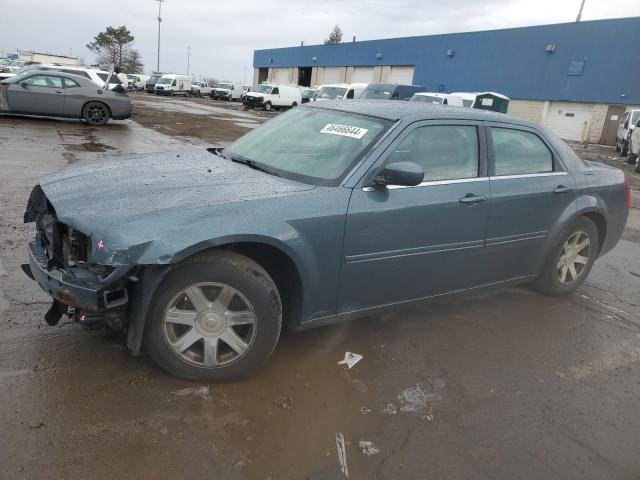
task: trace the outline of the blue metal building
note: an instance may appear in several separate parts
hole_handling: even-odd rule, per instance
[[[576,136],[578,127],[584,128],[586,122],[590,140],[599,141],[603,127],[601,119],[594,119],[594,105],[580,107],[579,103],[600,104],[603,120],[609,105],[640,105],[640,17],[625,18],[485,31],[363,41],[328,45],[318,45],[258,50],[254,52],[254,83],[273,81],[311,85],[327,83],[364,81],[368,83],[411,83],[424,86],[430,91],[496,91],[522,101],[534,101],[533,105],[515,102],[514,109],[536,110],[522,115],[547,124],[547,115],[555,110],[549,102],[572,102],[572,108],[579,110],[563,119],[563,123],[573,123],[572,130],[565,137]],[[586,111],[590,108],[590,118],[586,120]]]

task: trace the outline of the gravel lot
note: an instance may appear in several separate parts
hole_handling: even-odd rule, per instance
[[[49,298],[21,272],[29,229],[20,222],[30,189],[40,177],[71,162],[114,154],[172,151],[226,144],[274,114],[244,111],[241,106],[201,99],[159,98],[137,94],[133,119],[93,129],[78,122],[0,117],[0,288],[0,478],[25,479],[303,479],[337,478],[336,433],[344,434],[350,479],[640,479],[640,238],[640,209],[633,209],[623,238],[617,248],[597,262],[587,282],[572,297],[547,298],[524,288],[409,307],[363,320],[283,336],[270,363],[255,377],[239,384],[199,385],[167,376],[146,357],[131,357],[118,338],[101,331],[87,332],[68,322],[50,328],[43,321]],[[639,207],[638,179],[611,148],[575,146],[591,158],[624,167],[634,186],[634,206]],[[351,371],[337,365],[347,350],[365,356]]]

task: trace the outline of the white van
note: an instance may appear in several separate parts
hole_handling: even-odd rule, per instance
[[[242,99],[243,91],[242,82],[231,83],[233,82],[222,82],[217,84],[216,84],[209,95],[213,99],[221,99],[231,101],[236,100],[240,101]]]
[[[287,107],[296,107],[302,103],[301,91],[298,86],[282,84],[260,84],[251,91],[246,93],[243,103],[248,107],[264,107],[265,110],[277,109]]]
[[[192,77],[178,74],[165,74],[155,83],[155,95],[185,95],[191,92]]]
[[[425,103],[438,104],[458,106],[464,106],[462,97],[455,95],[443,93],[435,92],[417,92],[408,100],[414,102],[421,102]]]
[[[342,83],[338,84],[329,84],[318,87],[314,100],[343,99],[358,99],[368,84],[362,83],[357,83],[351,84]]]
[[[629,144],[631,139],[631,136],[636,125],[640,119],[640,110],[634,109],[625,112],[618,126],[616,142],[616,151],[621,152],[621,156],[627,156]]]
[[[146,82],[151,78],[147,75],[139,74],[126,74],[128,80],[127,85],[127,89],[144,90]]]

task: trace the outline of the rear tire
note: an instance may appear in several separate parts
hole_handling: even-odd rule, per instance
[[[111,113],[107,105],[101,102],[91,101],[86,104],[83,108],[82,113],[82,117],[85,122],[90,125],[102,126],[106,124],[111,116]]]
[[[295,102],[293,102],[291,107],[293,108],[297,107],[298,103],[297,105],[297,102],[293,101]]]
[[[628,148],[628,152],[627,163],[633,165],[635,164],[635,162],[637,155],[633,154],[632,151],[633,150],[631,141],[630,143],[629,141]]]
[[[619,153],[621,151],[619,139],[617,138],[616,137],[615,150],[615,151]]]
[[[640,156],[636,155],[635,165],[634,172],[636,173],[640,173]]]
[[[189,259],[169,273],[155,292],[145,327],[144,342],[152,358],[168,373],[188,380],[221,382],[234,381],[247,377],[268,360],[276,345],[280,334],[282,319],[282,311],[279,293],[272,279],[262,267],[247,257],[229,251],[212,251]]]
[[[598,254],[600,245],[597,230],[593,222],[585,217],[579,217],[564,228],[551,248],[542,270],[534,282],[533,287],[540,292],[550,295],[557,296],[568,295],[578,288],[588,275]]]

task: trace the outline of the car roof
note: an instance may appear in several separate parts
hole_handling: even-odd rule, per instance
[[[88,86],[95,87],[96,85],[93,81],[83,76],[69,73],[47,68],[48,69],[33,69],[23,72],[20,76],[45,75],[50,75],[68,77],[72,79],[78,83],[82,86]]]
[[[306,104],[301,108],[321,108],[376,117],[394,121],[401,120],[408,123],[416,121],[431,119],[459,119],[502,122],[538,127],[534,124],[522,119],[502,113],[484,110],[447,105],[438,105],[421,102],[413,102],[394,100],[327,100],[322,102],[314,102]]]

